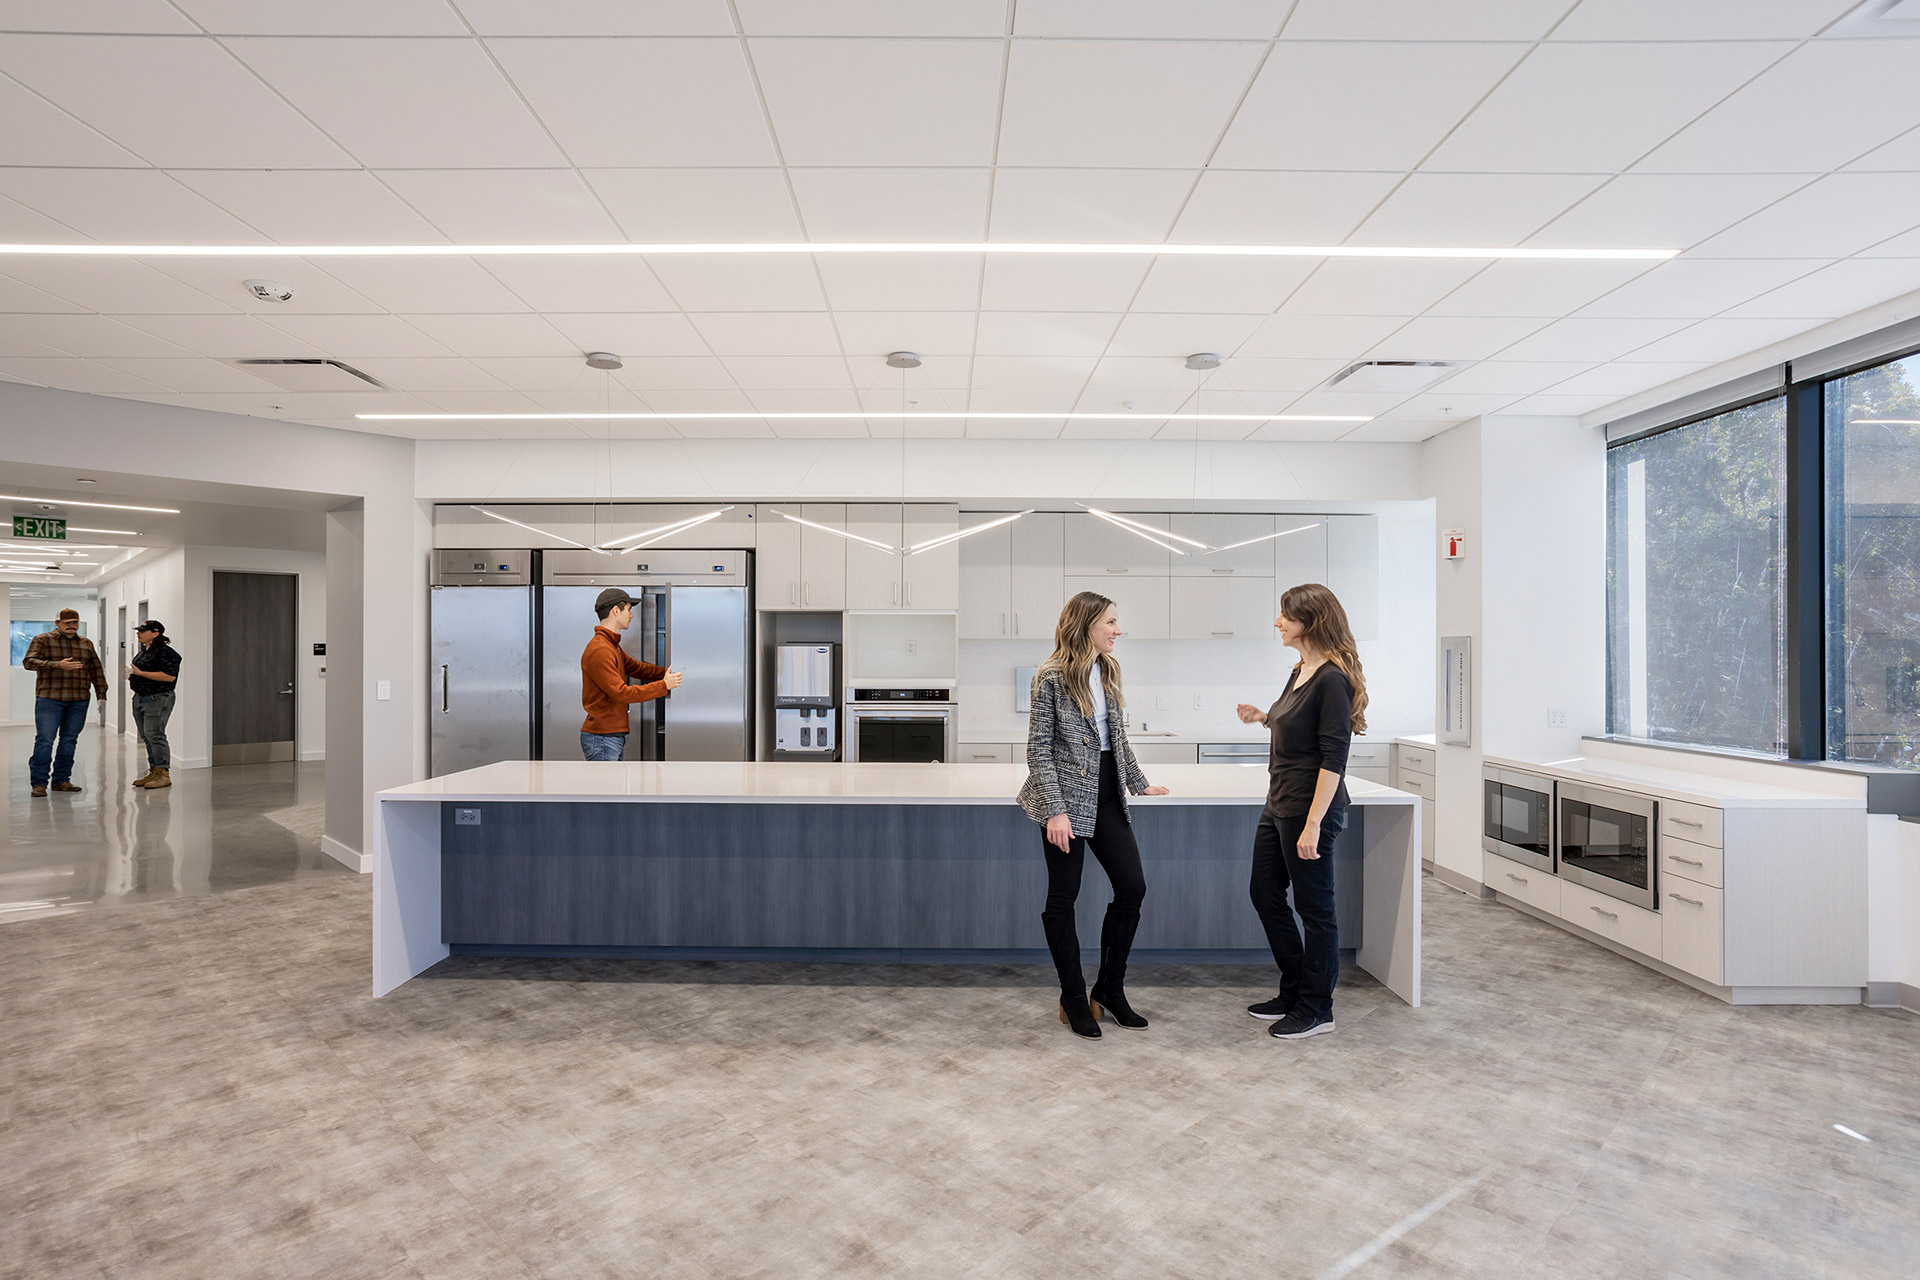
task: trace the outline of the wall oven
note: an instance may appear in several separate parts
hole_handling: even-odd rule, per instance
[[[1649,910],[1658,910],[1657,877],[1658,803],[1650,797],[1565,782],[1559,783],[1557,850],[1561,877]]]
[[[1555,870],[1552,835],[1555,783],[1550,777],[1488,766],[1484,769],[1483,844],[1484,850],[1551,874]]]
[[[957,707],[950,688],[924,689],[855,687],[846,708],[847,722],[843,741],[845,759],[850,762],[950,763],[957,757]]]

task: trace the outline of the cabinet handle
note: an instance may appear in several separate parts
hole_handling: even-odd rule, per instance
[[[1003,611],[1002,620],[1002,631],[1003,635],[1008,634],[1008,614]]]
[[[1211,635],[1217,637],[1232,637],[1236,633],[1230,630],[1222,631],[1217,630],[1211,632]]]
[[[442,713],[448,713],[450,689],[449,664],[442,664]]]
[[[1670,860],[1681,864],[1699,868],[1703,868],[1705,863],[1701,860],[1695,860],[1683,858],[1673,855],[1669,855]]]
[[[1210,571],[1215,574],[1231,574],[1237,571],[1232,568],[1214,568]]]
[[[1523,884],[1529,883],[1528,879],[1512,873],[1506,873],[1508,879]]]
[[[796,582],[790,582],[790,604],[798,605],[799,601],[798,593],[800,588]]]
[[[806,582],[803,586],[803,603],[810,605],[810,582]]]
[[[1111,574],[1122,574],[1130,572],[1127,567],[1108,567],[1105,571]]]
[[[1020,635],[1020,622],[1019,615],[1016,611],[1013,615],[1014,635]]]
[[[1682,902],[1698,907],[1703,907],[1704,903],[1702,901],[1686,897],[1677,893],[1670,893],[1668,896],[1673,899]]]
[[[913,584],[909,582],[906,588],[906,602],[909,607],[912,605]]]
[[[1590,910],[1595,914],[1618,921],[1618,913],[1605,911],[1595,906],[1590,906]]]
[[[1703,829],[1704,824],[1700,822],[1688,821],[1670,817],[1669,821],[1674,825],[1688,827],[1696,829]]]

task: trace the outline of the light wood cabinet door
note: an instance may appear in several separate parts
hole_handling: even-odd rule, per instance
[[[959,543],[950,543],[901,558],[899,568],[902,584],[901,607],[917,610],[955,611],[960,605]],[[959,525],[958,506],[941,504],[911,504],[904,508],[904,535],[900,545],[910,546],[957,532]]]
[[[1661,911],[1661,958],[1666,964],[1717,985],[1724,981],[1723,896],[1721,889],[1676,879],[1662,884],[1660,893]]]
[[[848,541],[846,545],[846,608],[850,610],[877,610],[902,608],[901,557],[891,551],[883,551],[860,542]],[[886,504],[849,504],[847,508],[847,527],[849,532],[892,546],[899,545],[903,532],[901,506]]]
[[[1013,638],[1050,641],[1067,594],[1064,583],[1064,514],[1054,512],[1033,512],[1010,525],[1010,633]]]
[[[1274,579],[1270,578],[1239,577],[1218,579],[1175,576],[1170,581],[1170,631],[1173,639],[1199,639],[1276,640]]]
[[[1168,526],[1172,532],[1217,547],[1228,547],[1254,539],[1264,539],[1232,550],[1207,554],[1182,546],[1194,554],[1170,557],[1172,575],[1178,577],[1274,577],[1276,539],[1268,537],[1276,531],[1276,516],[1263,515],[1198,513],[1173,515]]]
[[[1170,621],[1169,578],[1116,576],[1088,577],[1068,576],[1062,584],[1067,598],[1082,591],[1093,591],[1114,601],[1123,635],[1142,640],[1170,638]]]
[[[800,607],[804,610],[838,612],[846,608],[848,540],[821,530],[801,527],[801,574]],[[805,504],[799,513],[803,518],[834,528],[845,528],[847,508],[842,504]]]
[[[756,545],[755,568],[756,604],[759,609],[769,611],[793,611],[801,608],[802,546],[802,527],[776,514],[774,507],[762,506],[756,510]]]
[[[1276,598],[1288,588],[1305,583],[1327,583],[1328,566],[1327,553],[1327,527],[1323,516],[1276,516],[1276,532],[1283,529],[1299,530],[1274,539]]]
[[[1072,577],[1168,576],[1172,556],[1167,550],[1132,532],[1083,511],[1065,514],[1064,561],[1065,575]],[[1166,516],[1152,514],[1126,513],[1131,518],[1156,527],[1165,527]]]
[[[1327,576],[1324,582],[1342,602],[1356,640],[1375,640],[1380,636],[1379,597],[1379,538],[1378,517],[1371,515],[1327,516]]]
[[[959,578],[958,636],[962,639],[1000,640],[1013,637],[1011,609],[1011,536],[1018,521],[962,539],[958,544]],[[997,517],[994,513],[972,513],[968,519],[983,522]]]

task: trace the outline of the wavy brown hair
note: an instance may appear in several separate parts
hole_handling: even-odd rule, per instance
[[[1036,671],[1035,685],[1050,672],[1058,673],[1083,715],[1091,719],[1094,713],[1090,681],[1091,671],[1098,664],[1110,713],[1124,707],[1119,664],[1111,656],[1098,654],[1090,637],[1090,629],[1115,602],[1097,593],[1086,590],[1073,596],[1063,608],[1056,626],[1054,651]]]
[[[1325,585],[1311,583],[1292,586],[1281,595],[1280,614],[1302,625],[1305,640],[1325,655],[1328,661],[1347,676],[1353,687],[1352,728],[1355,733],[1363,733],[1367,727],[1365,712],[1369,699],[1363,670],[1347,614],[1336,596]]]

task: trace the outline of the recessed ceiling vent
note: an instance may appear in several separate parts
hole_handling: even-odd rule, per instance
[[[1329,390],[1410,393],[1421,391],[1468,362],[1450,360],[1374,360],[1354,363],[1336,375],[1326,384]]]
[[[227,362],[284,389],[297,392],[313,392],[388,389],[385,385],[367,374],[341,361],[328,358],[240,358]]]

